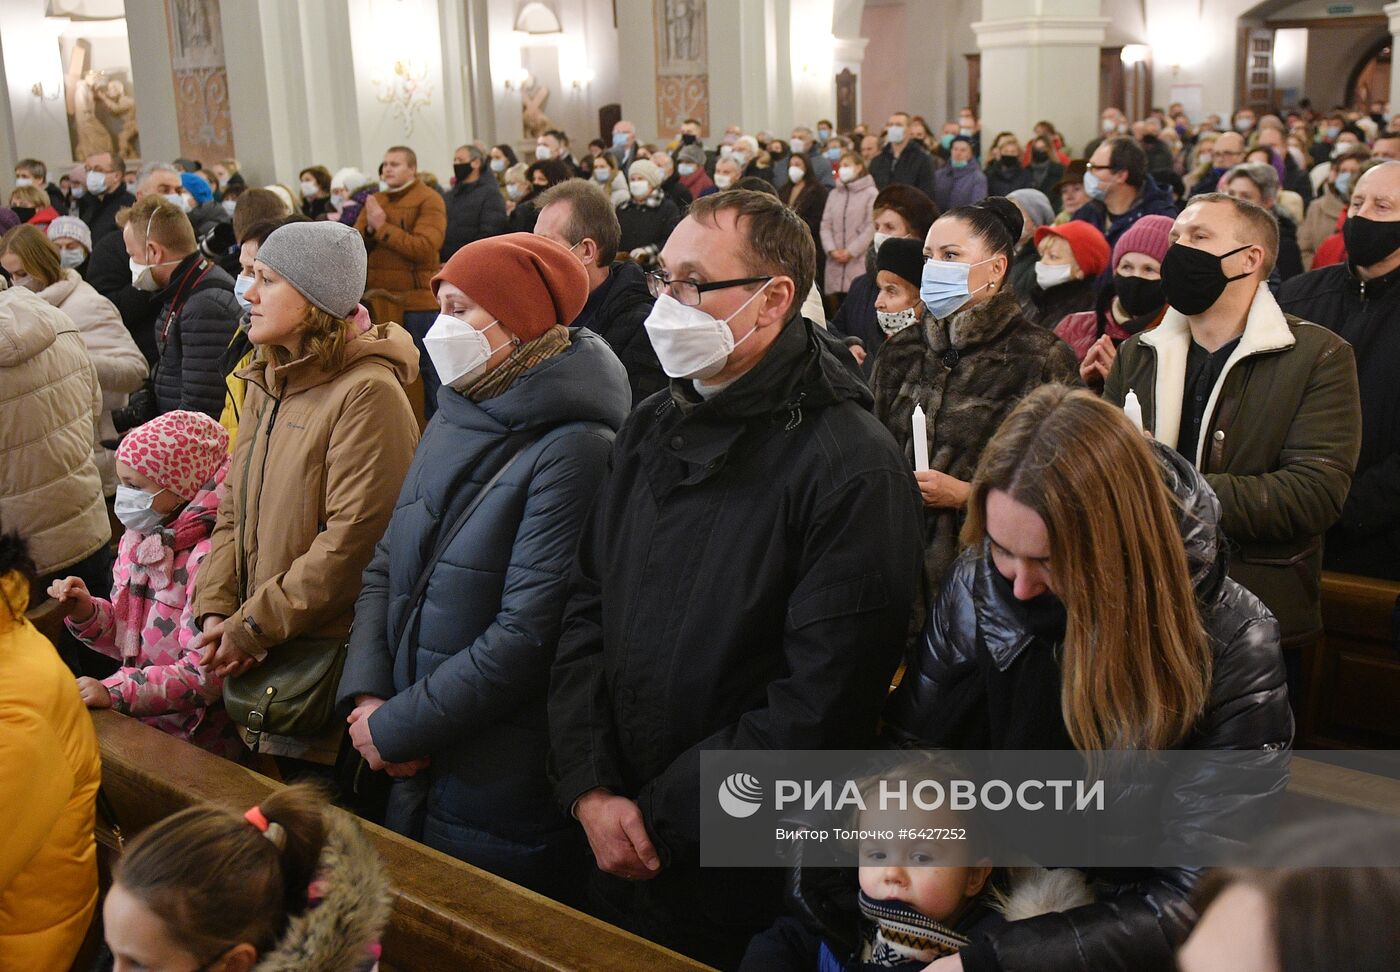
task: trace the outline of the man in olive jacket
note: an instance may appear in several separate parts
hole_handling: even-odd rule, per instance
[[[1147,431],[1194,463],[1220,498],[1230,554],[1230,576],[1258,595],[1279,619],[1284,649],[1302,649],[1314,643],[1322,629],[1319,593],[1323,535],[1340,517],[1359,455],[1361,419],[1356,366],[1351,346],[1329,330],[1282,313],[1266,285],[1277,255],[1278,229],[1272,214],[1250,203],[1214,193],[1196,196],[1176,220],[1161,274],[1170,309],[1158,327],[1123,343],[1106,382],[1104,397],[1120,405],[1130,389],[1139,397]],[[1285,651],[1294,705],[1301,705],[1301,651]]]
[[[815,275],[815,248],[805,223],[771,195],[739,189],[698,199],[659,255],[669,283],[647,324],[663,367],[677,380],[635,409],[615,441],[608,472],[583,531],[551,680],[549,717],[556,796],[579,819],[595,856],[589,900],[598,915],[723,969],[737,966],[749,939],[783,911],[782,869],[730,870],[700,867],[700,810],[701,751],[843,749],[872,745],[878,714],[903,647],[920,571],[920,506],[912,470],[886,429],[869,413],[872,397],[848,355],[799,311]],[[705,315],[736,338],[701,349],[668,341],[679,321]]]

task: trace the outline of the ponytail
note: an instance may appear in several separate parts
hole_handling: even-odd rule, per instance
[[[139,834],[119,861],[112,880],[164,921],[171,938],[206,964],[241,943],[253,944],[260,955],[272,949],[286,929],[289,920],[307,909],[309,887],[316,873],[325,839],[327,796],[313,785],[297,784],[274,793],[244,815],[208,804],[190,807],[163,820]]]

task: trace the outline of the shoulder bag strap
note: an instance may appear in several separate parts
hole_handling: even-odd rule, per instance
[[[479,507],[491,490],[503,477],[529,446],[537,440],[533,439],[517,448],[445,531],[441,533],[416,582],[399,623],[393,641],[395,656],[403,647],[403,641],[411,620],[416,613],[430,578],[440,558],[467,521]],[[416,652],[411,652],[408,661],[408,680],[410,684],[416,680]]]

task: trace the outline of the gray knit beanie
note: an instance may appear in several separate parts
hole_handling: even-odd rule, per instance
[[[1030,217],[1033,224],[1038,227],[1052,223],[1055,218],[1054,210],[1048,198],[1042,191],[1032,188],[1022,188],[1007,194],[1007,198],[1020,204]]]
[[[361,235],[352,228],[338,222],[319,221],[291,223],[276,229],[260,247],[256,259],[281,276],[314,306],[339,319],[348,319],[352,314],[366,286],[367,254]]]

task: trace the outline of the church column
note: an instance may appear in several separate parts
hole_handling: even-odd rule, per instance
[[[983,20],[972,24],[981,54],[981,97],[983,134],[1009,130],[1027,138],[1037,120],[1052,119],[1071,145],[1083,144],[1097,131],[1100,50],[1109,20],[1100,15],[1100,0],[983,0]],[[1076,92],[1089,96],[1065,98],[1065,92]]]

